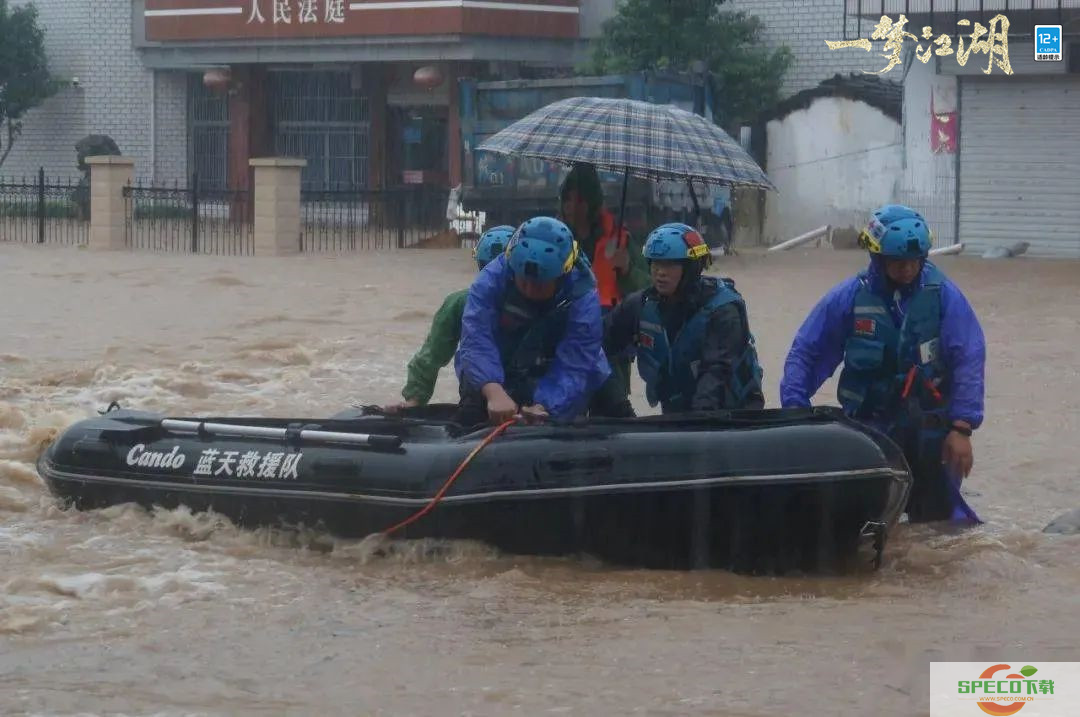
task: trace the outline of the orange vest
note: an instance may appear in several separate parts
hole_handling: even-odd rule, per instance
[[[617,282],[617,271],[613,262],[614,253],[617,248],[626,249],[629,233],[624,227],[620,236],[616,238],[616,219],[610,211],[602,208],[600,216],[602,233],[596,242],[594,254],[591,258],[593,271],[597,282],[597,289],[602,307],[609,308],[614,307],[622,298]]]

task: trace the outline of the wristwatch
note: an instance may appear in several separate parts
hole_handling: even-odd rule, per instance
[[[950,432],[954,431],[958,433],[967,437],[971,437],[973,433],[972,429],[968,428],[968,427],[955,424],[950,425]]]

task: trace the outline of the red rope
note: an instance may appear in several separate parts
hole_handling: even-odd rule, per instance
[[[500,424],[487,435],[480,444],[476,446],[462,462],[425,507],[399,523],[383,531],[383,535],[389,535],[415,522],[432,510],[440,501],[451,486],[476,456],[494,439],[518,420],[514,419]]]
[[[918,367],[913,365],[907,375],[906,380],[901,393],[901,398],[906,399],[910,392],[914,380],[918,373]],[[931,381],[923,376],[920,376],[924,384],[934,398],[938,403],[942,403],[943,400],[940,392]]]
[[[913,365],[909,370],[901,393],[901,398],[906,399],[910,392],[917,371],[917,367]]]

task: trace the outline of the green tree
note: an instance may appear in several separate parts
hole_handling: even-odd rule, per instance
[[[44,33],[37,23],[37,9],[32,5],[10,8],[7,0],[0,0],[0,167],[4,163],[21,131],[23,118],[28,110],[38,105],[58,90],[60,83],[49,74],[44,46]]]
[[[604,23],[601,35],[595,45],[589,73],[620,73],[647,70],[689,71],[695,61],[701,61],[718,81],[714,114],[724,126],[733,127],[752,118],[778,100],[784,76],[792,61],[792,55],[786,45],[771,51],[760,39],[761,21],[755,15],[721,9],[726,0],[620,0],[616,14]]]

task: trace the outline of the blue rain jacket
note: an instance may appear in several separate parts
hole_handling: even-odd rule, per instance
[[[812,310],[798,331],[788,354],[780,387],[781,406],[809,406],[811,398],[842,362],[845,342],[853,328],[853,305],[860,283],[858,276],[853,276],[834,287]],[[950,420],[963,420],[978,429],[984,416],[985,338],[975,313],[966,298],[954,283],[945,278],[941,290],[942,316],[940,336],[945,366],[951,377]],[[877,262],[871,261],[868,273],[871,290],[886,300],[894,325],[899,326],[914,291],[923,285],[927,266],[912,286],[900,291],[898,296],[890,295],[885,277]]]
[[[602,348],[603,331],[600,304],[594,278],[587,264],[579,263],[563,280],[556,297],[556,303],[567,302],[565,328],[553,347],[554,357],[544,375],[536,382],[531,401],[544,407],[554,420],[569,420],[585,411],[592,394],[610,375],[611,369]],[[513,275],[503,254],[491,262],[479,273],[470,288],[463,315],[461,338],[455,358],[455,371],[463,387],[477,391],[488,383],[506,384],[506,370],[501,353],[500,318],[507,293],[513,285]],[[580,291],[582,281],[592,282],[586,292]]]

